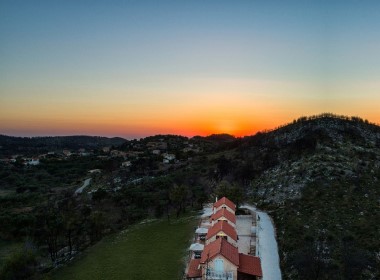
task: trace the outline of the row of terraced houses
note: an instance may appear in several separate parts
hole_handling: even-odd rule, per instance
[[[249,246],[253,237],[250,233],[251,226],[248,225],[248,233],[240,224],[254,221],[255,216],[252,215],[246,216],[235,215],[236,209],[236,205],[225,196],[212,205],[212,211],[203,216],[203,220],[200,225],[196,230],[196,243],[192,244],[190,248],[191,254],[190,261],[186,270],[186,279],[207,280],[256,280],[262,278],[262,272],[260,258],[255,256],[255,249]],[[237,226],[237,217],[239,220],[239,226]]]

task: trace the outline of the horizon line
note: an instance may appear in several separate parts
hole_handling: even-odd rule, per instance
[[[4,133],[0,132],[0,136],[16,137],[23,138],[32,138],[55,137],[82,137],[80,136],[89,137],[121,138],[129,141],[134,140],[139,140],[150,137],[159,136],[176,136],[185,137],[190,139],[196,137],[207,137],[215,135],[226,135],[231,136],[237,139],[247,137],[253,136],[259,133],[268,133],[282,128],[286,126],[294,124],[301,121],[307,121],[324,118],[332,118],[350,121],[359,121],[366,124],[371,125],[380,126],[380,124],[369,121],[358,116],[354,116],[342,115],[331,113],[323,113],[319,114],[306,116],[301,116],[297,118],[292,121],[275,127],[271,129],[265,129],[259,130],[252,134],[240,135],[236,135],[225,132],[217,133],[213,133],[205,135],[199,134],[189,136],[187,135],[179,134],[165,133],[151,134],[143,136],[138,136],[124,137],[119,135],[99,134],[47,134],[35,135],[17,134],[13,134]]]

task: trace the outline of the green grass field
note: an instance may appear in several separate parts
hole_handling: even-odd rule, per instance
[[[186,254],[190,239],[193,234],[193,230],[196,225],[198,219],[194,216],[171,221],[169,225],[167,220],[163,220],[148,222],[144,224],[135,225],[128,230],[105,238],[99,243],[85,251],[82,256],[71,264],[58,270],[52,274],[52,279],[61,280],[85,280],[112,279],[141,280],[148,279],[161,280],[179,279],[184,268],[183,259]]]
[[[5,241],[0,239],[0,269],[7,257],[13,253],[18,251],[22,248],[23,244],[22,242],[13,242]]]

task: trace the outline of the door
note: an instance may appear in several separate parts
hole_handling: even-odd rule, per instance
[[[223,259],[215,259],[215,266],[214,264],[215,271],[219,272],[223,272],[224,270],[224,263]]]

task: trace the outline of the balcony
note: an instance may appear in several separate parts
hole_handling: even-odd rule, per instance
[[[208,269],[206,273],[207,277],[206,279],[211,280],[234,280],[234,275],[233,271],[217,271],[209,269]]]

